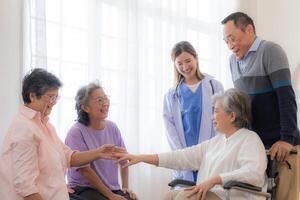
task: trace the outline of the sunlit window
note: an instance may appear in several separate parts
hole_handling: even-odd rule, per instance
[[[215,41],[219,40],[215,12],[212,8],[216,1],[196,0],[181,1],[175,0],[122,1],[80,0],[45,0],[44,6],[45,10],[44,14],[36,8],[41,5],[32,0],[31,8],[31,66],[39,67],[45,62],[48,70],[58,75],[65,85],[61,91],[62,99],[58,105],[52,118],[57,125],[60,137],[63,139],[76,118],[74,107],[74,98],[78,87],[98,78],[112,99],[111,103],[110,116],[120,124],[125,124],[122,120],[124,115],[119,111],[130,109],[135,106],[143,106],[139,110],[154,115],[156,120],[161,116],[162,98],[167,89],[172,86],[173,78],[173,67],[170,57],[170,50],[175,43],[184,40],[190,41],[198,51],[201,71],[218,76],[218,62],[214,58],[219,51]],[[40,45],[44,36],[45,44]],[[161,120],[157,120],[158,124],[162,124]],[[163,132],[160,127],[158,132]],[[126,127],[120,127],[125,131]]]

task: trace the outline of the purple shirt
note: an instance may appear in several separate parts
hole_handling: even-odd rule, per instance
[[[116,146],[125,147],[124,143],[119,130],[117,126],[112,122],[108,120],[105,120],[105,128],[102,130],[98,130],[90,128],[78,122],[74,124],[68,133],[65,142],[69,147],[73,150],[85,151],[95,149],[105,144],[115,144]],[[99,159],[91,163],[90,162],[90,166],[107,187],[108,187],[112,190],[119,190],[120,186],[118,182],[118,164],[115,164],[115,161]],[[86,186],[91,187],[89,181],[79,172],[78,168],[72,168],[68,170],[67,176],[70,187],[82,186]]]

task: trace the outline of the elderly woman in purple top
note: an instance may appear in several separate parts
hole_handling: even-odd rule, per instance
[[[79,89],[76,96],[76,107],[78,118],[76,123],[72,126],[67,135],[65,143],[72,149],[82,151],[94,149],[104,144],[115,144],[116,146],[125,147],[124,143],[119,130],[115,123],[106,119],[108,114],[110,102],[102,87],[96,83],[91,83]],[[120,170],[122,181],[122,186],[121,188],[118,182],[118,165],[114,161],[98,160],[87,165],[77,168],[73,168],[68,171],[67,175],[69,186],[75,190],[75,194],[82,196],[89,200],[127,200],[136,199],[136,195],[128,189],[128,168],[121,168]]]

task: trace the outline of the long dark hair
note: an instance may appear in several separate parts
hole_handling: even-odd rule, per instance
[[[192,45],[187,41],[183,41],[176,43],[171,52],[171,58],[174,63],[174,74],[176,88],[178,85],[184,78],[179,72],[176,67],[175,60],[181,53],[186,52],[190,54],[198,61],[198,56],[196,51]],[[199,65],[197,61],[197,67],[196,74],[200,81],[201,80],[205,77],[204,76],[199,69]]]

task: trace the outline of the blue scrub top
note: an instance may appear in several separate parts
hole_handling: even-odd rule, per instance
[[[201,82],[198,86],[195,92],[191,91],[184,83],[181,83],[179,87],[179,88],[181,111],[182,122],[184,131],[184,135],[187,147],[195,145],[199,143],[199,131],[201,122],[202,108],[202,89]],[[197,172],[193,172],[194,178],[195,182],[197,178]]]
[[[184,83],[182,83],[179,88],[181,111],[182,121],[184,132],[185,139],[187,147],[195,145],[199,143],[199,132],[201,120],[202,106],[202,91],[201,82],[198,86],[195,92],[191,91]]]

